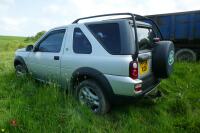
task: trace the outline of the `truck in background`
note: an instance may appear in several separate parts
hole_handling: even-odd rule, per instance
[[[199,60],[200,58],[200,10],[196,10],[198,11],[192,11],[175,13],[163,14],[151,15],[145,16],[152,19],[156,22],[160,29],[164,39],[173,41],[175,45],[176,52],[175,56],[177,60],[194,61]]]

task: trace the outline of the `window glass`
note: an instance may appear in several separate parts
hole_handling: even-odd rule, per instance
[[[89,30],[90,30],[95,37],[104,48],[111,54],[120,54],[121,52],[121,42],[120,33],[119,24],[115,23],[108,23],[104,24],[92,24],[88,25]]]
[[[39,44],[38,51],[43,52],[51,52],[56,53],[60,52],[61,47],[62,45],[63,39],[65,32],[64,28],[63,30],[59,30],[53,31],[46,36],[48,37],[44,37],[46,38]]]
[[[86,54],[90,54],[92,52],[92,48],[91,44],[87,38],[81,30],[80,28],[76,28],[74,29],[73,40],[73,50],[75,53]]]
[[[152,47],[153,39],[155,36],[154,31],[153,33],[152,29],[148,28],[139,28],[141,27],[137,28],[138,39],[139,49],[142,50],[148,50],[149,48],[149,51]]]

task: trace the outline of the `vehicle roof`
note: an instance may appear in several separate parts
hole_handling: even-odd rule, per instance
[[[94,24],[107,23],[111,23],[123,21],[128,21],[132,23],[133,23],[133,21],[129,19],[125,19],[121,18],[123,19],[113,19],[107,20],[97,21],[87,22],[84,24]],[[148,23],[147,23],[140,21],[136,21],[136,25],[139,26],[145,26],[150,27],[152,26]]]
[[[132,20],[124,19],[112,19],[108,20],[96,21],[81,23],[76,23],[62,26],[56,27],[50,30],[64,29],[65,29],[70,26],[72,25],[76,25],[89,24],[95,24],[110,23],[115,23],[113,22],[117,23],[116,22],[124,21],[128,21],[132,23]],[[148,23],[147,23],[140,21],[136,21],[136,25],[138,26],[151,27],[153,27]]]
[[[50,31],[53,30],[65,29],[70,25],[62,25],[64,26],[60,26],[50,29]]]

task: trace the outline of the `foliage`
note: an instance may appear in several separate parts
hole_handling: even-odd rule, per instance
[[[200,63],[177,63],[175,66],[175,70],[172,76],[168,79],[162,81],[158,88],[163,93],[163,97],[156,100],[144,99],[122,105],[118,105],[114,106],[111,112],[104,116],[93,115],[87,108],[80,106],[72,96],[67,94],[55,84],[47,85],[37,82],[30,77],[22,78],[21,79],[15,76],[13,65],[14,50],[19,47],[27,45],[24,41],[24,38],[10,37],[0,37],[0,131],[7,132],[16,133],[20,132],[25,133],[36,133],[73,132],[132,132],[191,132],[200,132],[200,84],[199,80],[200,74]]]
[[[24,42],[24,39],[26,38],[22,37],[15,37],[11,36],[13,37],[7,36],[0,36],[0,52],[4,52],[15,51],[16,49],[24,47],[26,45],[28,44]]]
[[[44,35],[46,31],[40,31],[42,32],[38,32],[35,36],[27,37],[26,37],[24,41],[27,42],[33,42],[37,41],[40,37]]]

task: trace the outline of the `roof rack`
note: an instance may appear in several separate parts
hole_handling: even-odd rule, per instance
[[[138,20],[142,20],[140,21],[144,20],[142,21],[147,20],[148,20],[152,22],[156,27],[161,36],[161,39],[163,39],[163,37],[159,28],[158,29],[158,25],[151,19],[147,17],[136,14],[128,13],[114,13],[110,14],[105,14],[92,16],[80,18],[74,21],[73,24],[77,23],[81,20],[89,19],[94,18],[100,17],[113,16],[125,15],[129,15],[132,17],[122,18],[120,19],[128,19],[132,20],[134,25],[135,25],[135,21]]]
[[[128,13],[113,13],[111,14],[105,14],[92,16],[80,18],[74,21],[73,24],[77,23],[81,20],[83,20],[88,19],[101,17],[112,16],[126,15],[130,15],[132,17],[122,18],[123,19],[132,19],[134,22],[138,17],[139,20],[143,19],[144,21],[144,19],[152,21],[154,21],[150,19],[150,18],[136,14]]]
[[[113,16],[126,15],[130,15],[133,21],[135,19],[134,14],[130,13],[114,13],[112,14],[105,14],[92,16],[80,18],[74,21],[73,24],[76,23],[77,23],[81,20],[95,18],[100,17]]]
[[[89,19],[94,18],[101,17],[112,16],[127,15],[132,16],[130,17],[132,21],[133,19],[134,29],[135,31],[137,31],[136,27],[135,15],[131,13],[114,13],[112,14],[105,14],[93,16],[86,17],[80,18],[74,21],[73,24],[77,23],[81,20]],[[139,48],[137,36],[137,32],[135,34],[135,35],[136,51],[135,56],[133,56],[133,60],[136,60],[138,56],[139,52]]]
[[[141,20],[148,20],[152,22],[156,27],[161,36],[161,39],[163,39],[161,32],[159,29],[157,24],[151,19],[150,18],[135,14],[129,13],[114,13],[110,14],[105,14],[92,16],[80,18],[74,21],[72,24],[78,23],[81,19],[82,20],[88,19],[101,17],[112,16],[128,15],[132,17],[124,18],[122,19],[129,19],[133,21],[133,26],[135,31],[137,31],[136,23],[136,19]],[[139,48],[137,36],[137,32],[135,32],[135,36],[136,50],[136,55],[132,57],[134,57],[134,59],[135,61],[138,56],[139,52]]]

